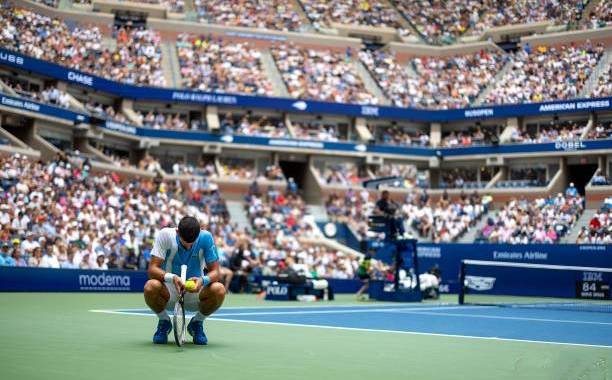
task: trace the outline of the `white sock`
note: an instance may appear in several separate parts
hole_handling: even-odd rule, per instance
[[[166,320],[170,321],[170,318],[166,310],[161,311],[163,312],[157,313],[158,318],[161,320]]]
[[[198,321],[203,321],[206,317],[206,316],[202,314],[202,313],[198,311],[194,317],[193,316],[193,320]]]

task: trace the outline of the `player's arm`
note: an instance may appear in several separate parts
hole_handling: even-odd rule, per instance
[[[180,277],[170,272],[163,271],[162,266],[165,261],[166,251],[169,249],[167,240],[160,231],[157,233],[151,253],[151,259],[147,271],[149,279],[155,279],[163,283],[164,282],[168,284],[174,284],[178,292],[182,292],[184,288],[184,284]]]
[[[202,288],[207,286],[212,283],[221,281],[221,277],[220,268],[217,250],[214,241],[210,235],[210,240],[205,248],[204,256],[206,264],[206,274],[198,278],[192,278],[196,283],[196,288],[191,292],[199,292]]]

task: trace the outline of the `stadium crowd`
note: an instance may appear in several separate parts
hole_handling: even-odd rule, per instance
[[[557,243],[561,237],[565,235],[574,224],[583,211],[583,199],[577,192],[575,188],[570,187],[564,196],[561,192],[555,196],[551,195],[531,201],[522,198],[509,201],[498,212],[496,216],[488,219],[487,224],[480,232],[480,239],[488,242],[497,243],[524,244],[531,243]]]
[[[349,48],[345,53],[334,52],[330,50],[319,50],[303,48],[291,43],[282,43],[272,48],[271,52],[289,92],[292,97],[346,103],[371,104],[378,104],[378,98],[367,91],[363,82],[360,78],[352,61],[352,53]]]
[[[491,104],[521,103],[536,102],[574,98],[580,95],[584,85],[603,54],[605,49],[602,43],[594,45],[588,41],[582,44],[573,44],[556,47],[538,46],[534,49],[527,43],[511,57],[512,67],[495,83],[487,97],[487,102]]]
[[[395,105],[401,107],[407,107],[449,109],[469,106],[478,96],[483,89],[491,84],[495,75],[502,67],[504,63],[503,56],[498,53],[483,50],[475,53],[445,57],[415,57],[405,64],[412,68],[404,67],[393,52],[378,49],[374,51],[368,50],[362,50],[359,54],[360,58]]]
[[[235,134],[251,136],[273,137],[277,138],[290,137],[289,132],[285,125],[282,121],[269,118],[265,116],[245,115],[235,115],[228,113],[224,115],[220,115],[220,125],[223,133],[228,134]]]
[[[387,27],[399,29],[403,27],[399,22],[399,14],[386,2],[367,0],[333,0],[329,1],[317,0],[300,0],[308,16],[315,27],[330,27],[331,23],[352,24],[375,27]]]
[[[302,25],[302,20],[300,16],[293,8],[292,2],[288,0],[218,0],[210,1],[198,0],[194,0],[198,13],[201,22],[234,26],[269,29],[287,31],[294,31],[299,30]]]
[[[113,51],[104,47],[102,34],[99,28],[78,26],[71,28],[61,20],[47,17],[21,8],[1,7],[0,12],[0,43],[3,47],[16,50],[25,54],[118,81],[140,85],[164,86],[166,82],[161,67],[160,35],[156,32],[142,28],[130,28],[120,27],[115,29],[116,47]]]
[[[74,161],[60,155],[47,164],[16,155],[11,157],[0,158],[0,164],[3,169],[0,173],[0,241],[10,245],[10,255],[17,265],[56,268],[107,269],[145,269],[150,257],[151,241],[157,228],[170,226],[184,214],[196,215],[203,224],[216,231],[228,223],[223,200],[217,192],[188,192],[176,183],[153,179],[122,179],[114,173],[93,174],[88,160]]]
[[[248,42],[238,43],[225,42],[221,38],[215,39],[210,36],[198,36],[183,33],[177,37],[177,50],[181,74],[185,87],[205,91],[272,96],[274,92],[271,83],[267,78],[261,62],[261,52],[252,48]]]

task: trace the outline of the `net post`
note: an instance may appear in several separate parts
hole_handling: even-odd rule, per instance
[[[462,260],[460,265],[459,284],[459,288],[458,303],[461,305],[465,304],[464,303],[465,281],[465,265],[466,265],[464,260]]]

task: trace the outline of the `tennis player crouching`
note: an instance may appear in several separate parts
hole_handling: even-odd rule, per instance
[[[180,271],[181,265],[187,265],[187,279],[195,280],[196,286],[193,291],[185,293],[184,300],[185,310],[198,312],[190,321],[187,327],[187,331],[193,338],[193,343],[199,345],[207,345],[207,340],[203,326],[204,319],[213,313],[222,305],[225,295],[225,288],[219,281],[221,277],[219,270],[218,256],[215,244],[211,234],[207,231],[201,230],[198,220],[194,217],[186,216],[181,219],[177,228],[164,228],[157,232],[151,254],[151,259],[148,269],[149,278],[144,288],[144,295],[146,303],[160,318],[153,339],[154,344],[166,344],[172,327],[167,310],[172,310],[185,286],[180,277]],[[207,274],[203,275],[206,267]]]

